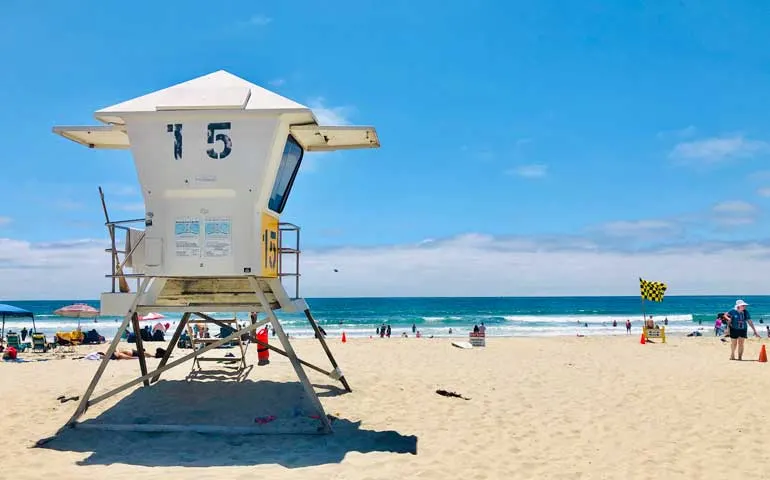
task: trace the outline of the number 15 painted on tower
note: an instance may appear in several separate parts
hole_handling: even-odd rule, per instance
[[[212,147],[205,150],[209,158],[216,159],[223,159],[230,155],[232,148],[232,141],[229,135],[231,124],[230,122],[220,122],[218,123],[209,123],[207,127],[207,144]],[[182,132],[183,124],[167,124],[166,131],[172,134],[174,139],[173,152],[175,160],[182,160],[182,154],[183,137]],[[221,141],[221,147],[217,146]]]

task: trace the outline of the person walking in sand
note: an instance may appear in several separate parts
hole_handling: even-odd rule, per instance
[[[730,360],[736,360],[735,356],[736,346],[738,351],[738,356],[737,360],[741,361],[744,349],[744,342],[747,337],[747,326],[750,326],[755,336],[760,337],[750,317],[749,313],[745,308],[749,305],[744,301],[740,299],[735,302],[735,307],[727,313],[725,315],[729,328],[729,333],[731,340],[731,353]]]

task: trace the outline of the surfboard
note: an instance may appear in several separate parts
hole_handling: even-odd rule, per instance
[[[452,342],[452,345],[456,347],[464,349],[468,349],[473,348],[472,344],[468,342],[460,341],[454,341],[456,342]]]

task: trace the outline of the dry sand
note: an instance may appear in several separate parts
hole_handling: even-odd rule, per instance
[[[378,479],[383,478],[618,478],[767,478],[770,474],[765,440],[770,432],[770,363],[728,361],[729,346],[713,338],[670,338],[668,344],[640,345],[637,337],[569,338],[489,338],[487,347],[462,351],[443,339],[353,339],[342,345],[338,338],[329,341],[354,391],[343,395],[331,379],[309,371],[327,413],[337,416],[333,436],[261,436],[125,433],[68,429],[43,447],[31,448],[36,441],[52,434],[70,417],[78,402],[59,403],[59,395],[81,395],[100,362],[64,358],[41,362],[12,364],[0,362],[0,403],[3,411],[0,444],[3,460],[1,477],[8,478],[261,478],[277,479],[312,478]],[[107,422],[217,423],[251,425],[255,416],[271,414],[282,420],[305,408],[289,361],[272,353],[270,366],[254,366],[246,382],[183,381],[191,369],[188,363],[168,373],[161,382],[149,388],[131,390],[93,407],[85,417]],[[111,361],[99,392],[138,373],[138,361]],[[294,341],[300,357],[327,366],[319,345],[312,340]],[[762,342],[749,339],[745,357],[755,361]],[[454,391],[471,398],[467,400],[436,395],[436,388]],[[254,361],[257,349],[250,347],[249,358]],[[25,354],[25,358],[36,359],[44,355]]]

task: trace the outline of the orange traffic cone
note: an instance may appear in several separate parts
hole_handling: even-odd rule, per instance
[[[346,343],[346,335],[344,331],[343,330],[342,337],[342,343]]]
[[[640,344],[644,345],[646,342],[644,333],[642,333],[640,339]]]
[[[768,361],[767,358],[767,354],[765,345],[763,344],[760,351],[759,360],[757,361],[764,363]]]

